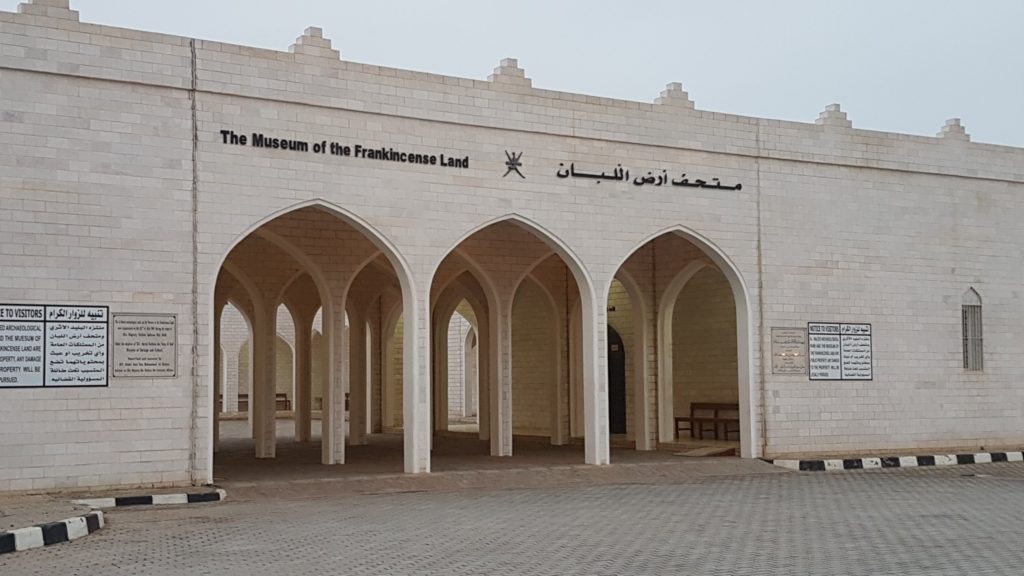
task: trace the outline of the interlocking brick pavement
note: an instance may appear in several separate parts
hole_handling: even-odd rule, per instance
[[[196,507],[110,513],[108,528],[80,541],[13,555],[0,560],[0,574],[209,575],[371,574],[606,575],[888,574],[913,575],[968,574],[1022,574],[1019,545],[1024,532],[1024,464],[1002,463],[959,467],[825,473],[784,473],[697,477],[672,483],[631,484],[311,497],[304,500],[261,499]]]

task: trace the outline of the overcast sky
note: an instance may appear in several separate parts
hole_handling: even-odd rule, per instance
[[[70,0],[85,21],[283,50],[308,26],[319,26],[347,60],[471,78],[484,79],[503,57],[516,57],[536,87],[649,102],[671,81],[680,81],[700,109],[763,117],[812,122],[828,103],[839,102],[856,127],[934,136],[948,118],[960,117],[973,140],[1024,147],[1024,1],[870,0],[831,2],[805,0],[675,1],[436,0],[420,2],[288,0]],[[0,9],[14,11],[17,0],[0,0]]]

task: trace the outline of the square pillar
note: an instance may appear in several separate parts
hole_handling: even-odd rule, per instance
[[[511,388],[512,384],[512,336],[511,332],[512,296],[499,303],[499,310],[490,312],[491,341],[494,345],[495,351],[490,369],[491,377],[490,396],[489,400],[490,406],[491,456],[511,456],[513,447]]]
[[[311,437],[312,381],[312,332],[313,318],[305,314],[297,318],[295,334],[295,387],[294,424],[296,441],[305,443],[310,441]]]
[[[582,294],[581,312],[582,316],[582,364],[584,416],[585,463],[600,465],[610,463],[610,445],[608,415],[608,387],[606,350],[607,342],[607,324],[603,306],[598,306],[591,294]]]
[[[363,445],[367,444],[366,425],[368,416],[367,409],[366,342],[366,324],[361,314],[355,314],[350,312],[348,336],[350,350],[349,357],[349,444],[356,445]]]
[[[439,317],[434,319],[435,324],[432,351],[432,356],[434,364],[432,381],[432,422],[434,431],[446,431],[448,427],[448,386],[449,382],[448,365],[448,330],[451,316],[449,315],[447,320]],[[441,310],[442,314],[448,310]]]
[[[404,329],[403,334],[403,398],[404,468],[406,473],[422,473],[430,471],[431,420],[430,415],[430,357],[429,350],[431,340],[430,321],[429,291],[423,298],[418,298],[403,290]]]
[[[345,311],[344,299],[337,298],[323,307],[323,317],[324,337],[327,347],[327,376],[324,386],[322,414],[322,463],[329,465],[344,463],[345,453],[345,393],[348,388],[349,373],[345,358],[348,345],[348,333],[344,325]]]
[[[489,318],[482,314],[477,314],[477,382],[478,386],[477,397],[477,414],[480,440],[487,440],[491,437],[490,429],[491,413],[490,415],[491,366],[495,364],[492,358],[492,350]]]
[[[252,365],[253,378],[250,402],[252,412],[256,458],[274,458],[276,454],[276,404],[275,400],[276,382],[276,309],[257,309],[254,325]]]

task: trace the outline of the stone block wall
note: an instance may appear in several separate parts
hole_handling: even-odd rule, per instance
[[[417,361],[397,368],[383,397],[393,426],[402,422],[402,377],[420,393],[429,390],[429,292],[437,266],[468,234],[504,218],[528,224],[550,250],[568,258],[579,290],[593,302],[593,356],[581,369],[600,382],[605,361],[606,288],[623,260],[653,237],[675,229],[701,247],[672,249],[673,240],[659,244],[654,264],[654,303],[685,259],[704,258],[726,264],[737,291],[740,402],[746,405],[744,455],[780,456],[869,451],[1019,446],[1024,405],[1018,390],[1024,369],[1018,328],[1024,321],[1020,282],[1024,177],[1024,149],[973,143],[957,122],[931,137],[862,130],[835,105],[814,122],[778,121],[700,110],[674,82],[653,102],[631,102],[534,88],[515,60],[505,60],[488,80],[455,78],[346,61],[314,27],[303,33],[288,53],[84,23],[64,2],[26,3],[18,13],[0,13],[0,179],[0,302],[107,305],[115,312],[173,313],[178,317],[178,377],[166,380],[124,380],[96,389],[0,390],[0,491],[128,484],[162,485],[209,481],[212,476],[212,320],[215,286],[225,254],[256,227],[297,208],[314,204],[357,227],[391,253],[416,311],[404,320]],[[824,382],[770,373],[770,327],[799,327],[819,321],[871,323],[874,334],[873,380]],[[471,157],[469,168],[455,169],[225,144],[221,130]],[[559,163],[596,174],[622,164],[634,173],[666,172],[744,185],[739,190],[650,185],[558,177]],[[973,286],[982,297],[985,313],[985,371],[971,374],[962,370],[959,296]],[[302,225],[322,223],[311,217],[282,230],[315,262],[347,261],[365,253],[370,241],[338,233],[336,250],[304,240]],[[521,151],[525,178],[503,178],[507,151]],[[525,247],[504,267],[529,266],[547,254]],[[429,453],[419,441],[409,469],[423,470]],[[519,240],[514,234],[487,240],[497,248]]]

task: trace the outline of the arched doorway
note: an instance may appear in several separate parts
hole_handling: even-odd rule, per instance
[[[632,385],[631,398],[634,409],[626,411],[627,430],[633,430],[637,449],[650,449],[700,438],[690,421],[696,416],[713,419],[704,438],[734,444],[745,458],[760,454],[760,437],[753,399],[751,322],[747,288],[735,265],[711,242],[690,230],[675,228],[647,238],[624,259],[608,289],[609,309],[627,305],[632,312],[616,316],[610,311],[620,335],[629,332],[633,349],[627,357],[627,383]],[[713,405],[710,415],[701,410]]]
[[[608,349],[607,353],[608,371],[609,430],[611,434],[626,434],[627,430],[626,375],[626,353],[623,339],[615,329],[608,325]]]
[[[606,398],[597,398],[596,342],[593,286],[578,259],[560,241],[530,221],[514,215],[498,219],[467,233],[437,266],[430,291],[435,320],[448,314],[436,305],[455,277],[466,273],[479,290],[482,311],[475,310],[477,322],[480,393],[478,397],[481,438],[486,427],[492,456],[512,456],[514,437],[541,436],[550,444],[561,445],[570,442],[570,355],[583,363],[577,371],[589,394],[580,396],[583,416],[584,461],[594,464],[608,463],[608,443],[599,419]],[[575,306],[588,310],[577,338],[570,340],[569,313]],[[444,411],[435,406],[435,417]],[[435,351],[434,359],[445,357]],[[534,441],[521,446],[537,446]]]
[[[379,387],[383,372],[369,349],[375,339],[367,331],[380,330],[379,299],[382,285],[395,290],[399,308],[415,307],[410,272],[392,246],[366,224],[336,208],[316,201],[273,215],[238,238],[223,259],[212,298],[214,311],[222,310],[228,298],[243,302],[252,327],[250,358],[252,381],[250,400],[253,430],[249,453],[261,459],[278,458],[279,413],[294,413],[295,444],[311,444],[316,448],[303,452],[325,464],[345,463],[346,443],[359,444],[380,416],[372,414],[372,390]],[[429,455],[417,444],[416,423],[426,427],[427,417],[417,411],[418,402],[406,402],[402,415],[404,432],[397,442],[403,457],[395,462],[396,471],[417,472],[429,470]],[[215,316],[211,350],[223,349],[219,317]],[[414,362],[417,355],[410,337],[401,339],[407,360]],[[320,438],[310,437],[310,421],[316,412],[322,422]],[[223,369],[213,371],[215,393],[223,396]],[[412,374],[408,374],[402,388],[415,391]],[[278,322],[278,310],[289,310],[288,320]],[[358,395],[357,401],[345,407],[350,395]],[[406,322],[418,323],[415,313]]]

